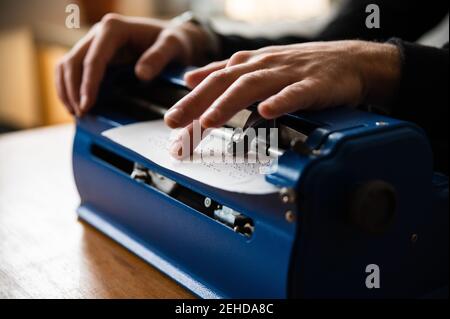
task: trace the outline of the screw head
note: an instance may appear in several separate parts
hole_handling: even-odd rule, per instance
[[[294,213],[290,210],[288,210],[285,214],[285,218],[287,222],[292,223],[295,221],[295,217],[296,217]]]
[[[411,241],[414,245],[418,240],[418,234],[413,234],[411,237]]]
[[[211,206],[212,202],[210,198],[209,197],[205,197],[204,201],[204,205],[207,209],[208,208]]]
[[[293,203],[295,200],[295,193],[293,189],[286,188],[282,188],[280,192],[280,197],[282,201],[284,204]]]

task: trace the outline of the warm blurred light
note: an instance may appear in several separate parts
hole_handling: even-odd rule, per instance
[[[291,19],[300,20],[311,18],[326,14],[330,11],[330,0],[225,0],[225,12],[229,18],[251,22],[255,22],[281,20]]]

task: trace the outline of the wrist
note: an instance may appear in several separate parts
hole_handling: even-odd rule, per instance
[[[376,43],[371,43],[367,42],[364,46],[362,64],[362,74],[365,90],[365,99],[364,103],[371,104],[381,105],[389,103],[395,96],[400,84],[401,76],[401,54],[397,46],[392,44]]]
[[[187,37],[192,47],[192,53],[189,62],[191,64],[200,65],[215,59],[219,52],[219,39],[212,29],[208,21],[199,18],[189,11],[171,20],[171,25],[175,27],[180,27],[187,35]]]
[[[188,22],[181,27],[187,35],[188,40],[191,46],[191,50],[192,54],[188,62],[192,65],[203,65],[211,61],[217,55],[214,44],[206,30],[202,26],[198,25]]]

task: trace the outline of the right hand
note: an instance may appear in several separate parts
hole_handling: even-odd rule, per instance
[[[174,27],[167,21],[145,18],[126,17],[116,14],[108,14],[89,31],[87,35],[76,44],[69,53],[65,55],[57,65],[56,70],[56,84],[58,95],[69,111],[76,116],[81,116],[89,110],[95,102],[100,84],[103,78],[107,65],[112,62],[119,50],[128,49],[140,55],[135,67],[136,77],[147,82],[156,76],[172,61],[177,61],[186,65],[193,65],[205,62],[207,52],[210,48],[207,33],[200,27],[190,22]]]

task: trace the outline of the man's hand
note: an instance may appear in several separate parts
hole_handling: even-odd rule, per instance
[[[58,94],[60,98],[71,113],[80,116],[87,112],[94,103],[106,68],[121,49],[127,49],[140,56],[135,68],[136,75],[142,80],[151,80],[169,63],[174,60],[189,65],[201,63],[209,47],[208,37],[205,31],[192,23],[186,23],[175,27],[166,21],[152,19],[124,17],[116,14],[108,14],[96,25],[90,31],[58,64],[56,68],[56,85]]]
[[[302,110],[317,110],[340,105],[356,106],[363,103],[382,102],[388,100],[394,93],[399,83],[401,70],[400,53],[395,45],[358,41],[340,41],[336,42],[322,42],[269,47],[254,51],[238,52],[228,60],[214,63],[186,74],[185,79],[187,83],[194,90],[169,110],[165,117],[166,124],[173,128],[186,127],[194,120],[199,118],[202,128],[220,127],[239,111],[259,101],[258,111],[264,118],[272,119],[287,113]],[[174,156],[180,153],[177,149],[177,145],[173,145],[172,152]],[[190,132],[189,128],[185,132]]]

